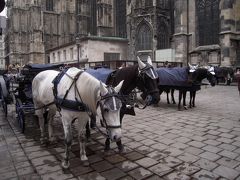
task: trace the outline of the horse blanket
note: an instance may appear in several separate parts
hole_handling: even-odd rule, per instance
[[[109,68],[104,68],[92,69],[90,68],[85,71],[88,73],[100,81],[101,81],[106,84],[106,81],[110,73],[111,73],[115,70],[107,69]]]
[[[158,73],[159,79],[159,85],[162,86],[175,86],[188,87],[192,85],[188,83],[188,73],[187,68],[182,68],[176,67],[174,68],[157,68],[156,71]]]

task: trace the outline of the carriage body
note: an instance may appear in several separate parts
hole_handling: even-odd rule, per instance
[[[33,116],[35,112],[32,96],[32,81],[37,74],[43,71],[48,70],[59,70],[59,68],[64,66],[61,64],[57,65],[53,65],[45,64],[47,65],[41,64],[33,64],[29,65],[26,65],[20,72],[20,73],[13,83],[15,85],[11,86],[15,89],[12,90],[14,98],[16,112],[17,118],[16,118],[20,127],[22,132],[24,132],[25,128],[25,119],[26,115],[31,115]]]

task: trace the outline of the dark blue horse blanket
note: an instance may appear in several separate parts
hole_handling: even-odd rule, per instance
[[[158,73],[159,79],[159,85],[162,86],[175,86],[188,87],[192,85],[188,83],[188,73],[187,68],[182,68],[176,67],[174,68],[157,68],[156,71]]]
[[[97,79],[103,82],[104,83],[106,83],[106,81],[110,73],[111,73],[115,70],[107,69],[109,68],[104,68],[92,69],[90,68],[85,71]]]

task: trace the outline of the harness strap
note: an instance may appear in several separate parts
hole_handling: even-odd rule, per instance
[[[45,108],[51,105],[55,104],[55,102],[50,102],[52,103],[49,103],[41,107],[37,108],[33,109],[36,110],[37,110]]]
[[[76,101],[68,100],[66,99],[69,92],[73,85],[75,84],[75,89],[77,89],[76,84],[76,82],[81,74],[83,73],[83,71],[79,71],[73,78],[67,74],[67,70],[69,69],[65,69],[60,73],[59,73],[53,81],[54,87],[53,86],[53,91],[55,99],[55,102],[56,106],[60,109],[62,107],[70,110],[77,111],[86,111],[87,108],[86,107],[83,103],[78,101],[76,97],[75,96]],[[63,98],[58,97],[58,93],[57,88],[58,84],[64,75],[65,75],[71,79],[73,80],[69,88],[66,92]]]

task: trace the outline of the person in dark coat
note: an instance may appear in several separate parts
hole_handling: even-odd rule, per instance
[[[235,75],[237,80],[238,85],[239,97],[240,95],[240,69],[237,69],[237,71]]]

